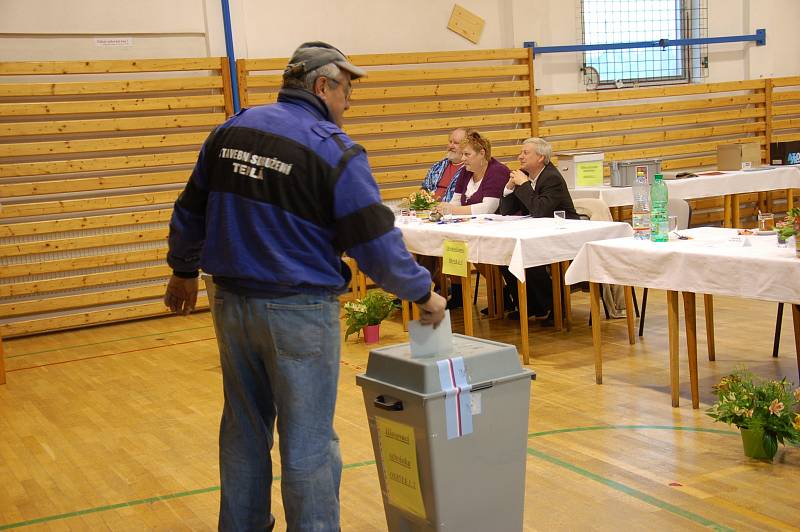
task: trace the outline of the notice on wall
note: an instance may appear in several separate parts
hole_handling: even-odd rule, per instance
[[[477,44],[480,39],[485,24],[485,20],[479,16],[471,12],[459,5],[455,3],[448,23],[447,28],[472,42]]]
[[[375,416],[383,474],[389,503],[402,510],[421,518],[425,520],[426,514],[420,484],[419,469],[417,461],[415,440],[413,427],[378,416]]]
[[[466,277],[468,273],[467,265],[468,251],[466,242],[445,240],[443,252],[443,273],[462,277]]]
[[[133,46],[133,37],[127,36],[123,37],[95,37],[94,40],[95,46],[100,47],[129,47]]]

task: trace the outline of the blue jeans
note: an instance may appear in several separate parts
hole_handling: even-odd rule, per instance
[[[213,318],[219,346],[224,390],[224,405],[219,434],[221,489],[219,530],[270,530],[275,523],[271,513],[271,498],[273,429],[276,421],[280,438],[281,490],[288,531],[339,531],[339,489],[342,466],[338,438],[332,427],[337,389],[340,351],[339,304],[335,296],[298,295],[272,299],[241,296],[217,286],[213,306]]]

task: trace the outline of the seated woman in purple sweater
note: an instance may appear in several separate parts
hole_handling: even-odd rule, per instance
[[[459,214],[492,214],[498,209],[504,188],[509,179],[510,171],[508,167],[491,157],[491,142],[474,130],[469,130],[462,142],[462,155],[466,170],[461,173],[455,186],[455,192],[450,202],[441,206],[444,213]]]
[[[463,214],[472,215],[493,213],[498,209],[503,192],[510,175],[510,168],[491,157],[491,144],[488,138],[482,137],[477,131],[469,130],[462,142],[462,156],[465,166],[456,183],[453,197],[449,203],[444,203],[439,207],[444,214]],[[448,309],[462,308],[461,285],[454,279],[451,288],[451,298],[446,305]]]

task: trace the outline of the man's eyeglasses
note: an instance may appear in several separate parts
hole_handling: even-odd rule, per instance
[[[349,101],[352,91],[352,87],[350,83],[347,83],[344,88],[345,99]],[[341,85],[345,82],[342,81],[334,78],[328,78],[329,83],[330,82],[335,83],[336,86]]]

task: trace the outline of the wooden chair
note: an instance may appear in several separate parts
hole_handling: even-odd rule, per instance
[[[350,268],[351,274],[351,279],[349,287],[350,289],[349,297],[356,299],[362,298],[366,293],[366,277],[363,272],[359,269],[357,262],[352,258],[344,255],[341,260]]]
[[[609,207],[606,202],[598,198],[579,198],[573,200],[574,207],[581,219],[597,221],[614,221]],[[610,319],[610,313],[605,295],[606,292],[612,289],[601,285],[601,301],[606,319]],[[564,290],[565,302],[566,306],[571,306],[569,303],[570,294],[568,290]],[[588,322],[591,326],[591,315]],[[609,292],[608,297],[612,297]]]

